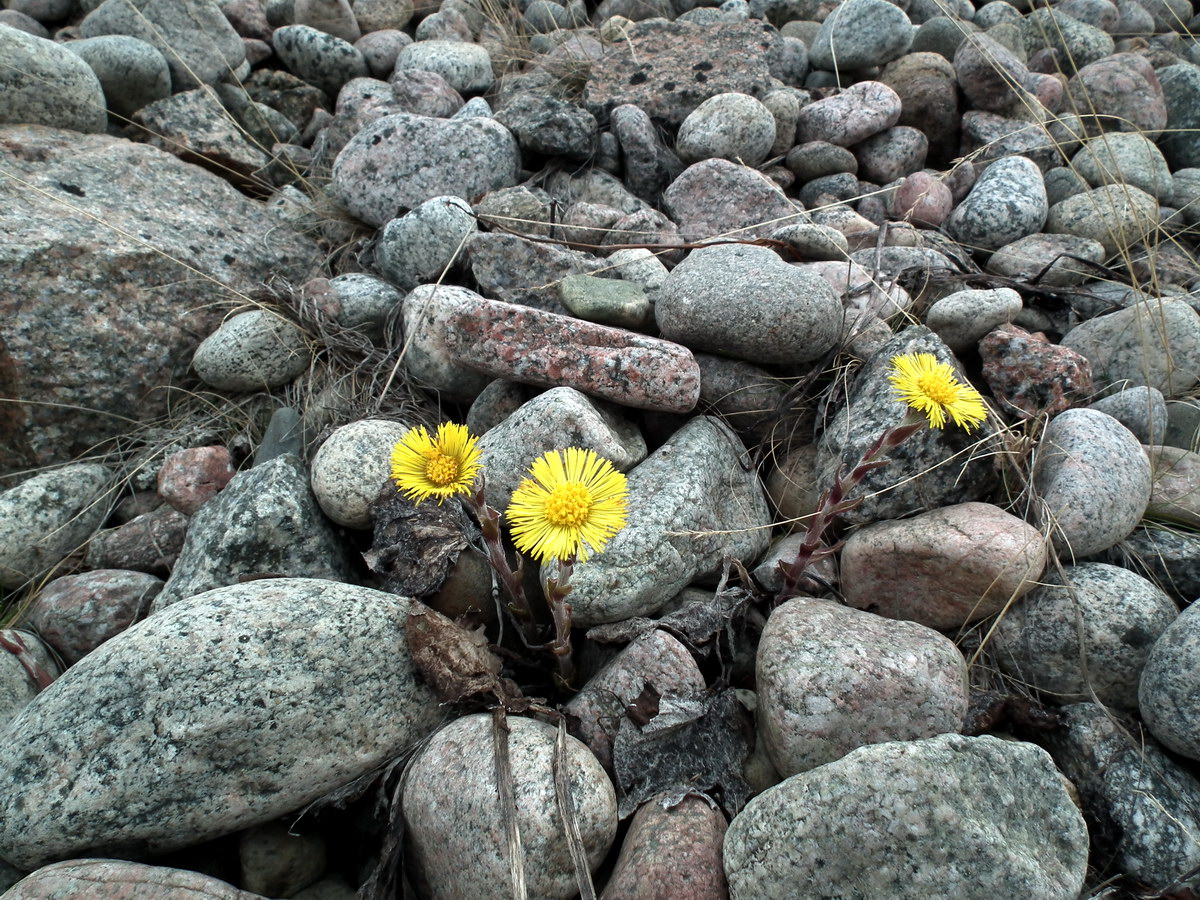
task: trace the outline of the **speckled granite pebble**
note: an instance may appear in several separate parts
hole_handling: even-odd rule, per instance
[[[1092,409],[1070,409],[1056,416],[1046,427],[1039,443],[1032,481],[1044,504],[1041,513],[1050,529],[1054,545],[1066,561],[1104,551],[1128,535],[1140,521],[1151,495],[1151,466],[1135,437],[1114,418]]]
[[[797,129],[797,142],[822,141],[840,146],[849,146],[898,123],[901,111],[900,97],[891,87],[875,81],[864,81],[853,84],[840,93],[805,106],[800,112]]]
[[[814,67],[832,71],[853,72],[883,65],[903,55],[908,51],[913,39],[912,23],[900,7],[881,0],[846,0],[825,18],[810,47],[810,58]]]
[[[274,50],[289,71],[320,88],[332,97],[336,97],[341,88],[352,79],[369,76],[369,68],[363,54],[347,41],[304,24],[294,24],[275,29],[272,39]]]
[[[10,776],[0,804],[0,853],[29,870],[53,859],[88,852],[147,853],[180,847],[276,818],[375,768],[429,731],[442,715],[435,699],[410,668],[403,627],[409,600],[365,588],[310,579],[268,579],[220,588],[158,612],[86,656],[33,701],[0,739],[0,765]]]
[[[159,496],[175,509],[189,516],[194,514],[225,487],[237,472],[229,451],[225,446],[190,447],[173,453],[163,461],[156,478],[156,490]]]
[[[1112,132],[1089,140],[1072,158],[1070,166],[1093,187],[1109,184],[1129,184],[1151,194],[1161,203],[1169,202],[1173,192],[1173,181],[1165,159],[1156,145],[1142,134],[1123,132]]]
[[[221,390],[238,391],[266,390],[286,384],[307,369],[311,360],[311,350],[300,328],[276,312],[257,309],[235,315],[226,321],[197,347],[191,363],[198,377],[208,385]]]
[[[791,201],[777,185],[757,170],[724,159],[709,159],[688,167],[665,190],[662,198],[664,209],[679,226],[679,235],[685,241],[701,241],[720,236],[729,236],[741,239],[766,236],[782,225],[808,219],[802,209]]]
[[[1108,706],[1126,710],[1137,709],[1138,682],[1153,643],[1179,613],[1173,601],[1149,581],[1125,569],[1102,563],[1084,563],[1047,573],[1044,582],[1011,607],[999,621],[991,646],[1000,667],[1023,683],[1046,693],[1057,702],[1077,702],[1094,698]]]
[[[372,527],[371,505],[389,478],[391,450],[410,428],[401,422],[379,419],[362,419],[339,427],[321,445],[312,459],[311,484],[314,495],[323,512],[335,523],[349,528],[368,529]]]
[[[1028,235],[1001,247],[987,260],[986,271],[1019,281],[1033,281],[1037,284],[1048,287],[1078,285],[1094,277],[1105,257],[1104,245],[1089,238],[1063,234],[1046,234],[1041,232]],[[1087,261],[1097,264],[1088,265]]]
[[[402,805],[411,876],[431,900],[511,897],[506,829],[502,823],[491,714],[474,714],[455,720],[435,734],[413,760],[405,784]],[[554,767],[556,728],[532,719],[509,716],[507,723],[516,817],[521,836],[529,895],[553,900],[567,900],[577,894],[575,876],[555,796]],[[567,763],[571,798],[590,867],[594,870],[607,854],[618,829],[614,787],[590,751],[575,738],[567,737]]]
[[[1035,586],[1046,564],[1046,546],[1038,530],[1010,513],[990,504],[973,502],[942,507],[911,518],[876,522],[852,532],[841,555],[842,588],[847,604],[887,617],[916,621],[933,628],[951,630],[994,614]]]
[[[600,624],[655,612],[684,587],[699,579],[709,580],[718,572],[725,553],[750,564],[768,547],[770,517],[763,489],[753,468],[743,466],[745,449],[737,435],[713,417],[699,417],[692,419],[628,474],[629,518],[626,527],[606,546],[605,551],[574,567],[571,600],[576,625]]]
[[[1162,393],[1156,388],[1144,386],[1132,387],[1092,403],[1090,407],[1112,416],[1132,432],[1143,445],[1161,444],[1167,429],[1167,408]]]
[[[434,72],[443,77],[450,86],[464,95],[484,92],[494,81],[491,58],[484,46],[468,42],[447,40],[418,40],[401,50],[396,62],[396,70],[415,69]]]
[[[260,900],[261,895],[240,890],[224,881],[194,871],[115,859],[94,859],[82,858],[68,860],[47,865],[28,875],[4,895],[8,900],[60,900],[71,897],[86,898],[93,900],[160,900],[169,896],[181,900]]]
[[[401,217],[389,221],[380,232],[375,245],[376,259],[380,273],[402,290],[410,290],[419,283],[438,280],[450,265],[463,266],[466,256],[465,249],[472,235],[478,231],[478,225],[470,206],[465,200],[455,196],[439,196],[425,201]]]
[[[17,656],[6,648],[0,648],[0,722],[0,731],[39,694],[41,688]],[[50,648],[35,634],[28,631],[7,628],[0,630],[0,636],[20,650],[22,646],[32,661],[50,678],[55,680],[61,673],[61,668]]]
[[[1154,197],[1139,188],[1127,184],[1113,185],[1109,184],[1069,197],[1050,208],[1045,224],[1046,232],[1070,234],[1095,240],[1101,244],[1109,255],[1124,251],[1154,232],[1159,222],[1158,203]]]
[[[1200,529],[1200,453],[1176,447],[1156,445],[1145,448],[1152,467],[1152,493],[1146,512],[1148,517],[1194,529]]]
[[[0,494],[0,588],[16,588],[43,575],[84,542],[100,526],[108,512],[107,490],[111,472],[106,467],[95,463],[77,463],[37,474]]]
[[[785,777],[838,760],[857,747],[897,740],[912,740],[960,730],[967,707],[966,665],[962,655],[949,639],[922,624],[892,621],[817,598],[797,597],[776,608],[771,614],[758,647],[756,668],[759,734],[776,769]]]
[[[673,798],[656,797],[644,803],[632,819],[613,870],[600,900],[649,900],[653,898],[684,898],[688,900],[726,900],[728,893],[721,861],[721,848],[727,826],[723,814],[701,795],[687,795],[675,805],[668,805]]]
[[[448,312],[443,339],[454,361],[487,375],[543,386],[567,385],[592,395],[632,407],[685,413],[695,407],[699,394],[699,370],[690,352],[679,344],[530,308],[477,297]]]
[[[0,123],[27,123],[87,132],[103,132],[106,127],[105,99],[101,84],[93,70],[78,56],[54,42],[33,36],[0,23],[0,57],[7,61],[3,94],[0,100]]]
[[[618,471],[627,471],[645,458],[647,450],[644,438],[636,426],[620,415],[620,410],[594,401],[586,395],[570,387],[556,387],[539,394],[521,405],[506,418],[483,434],[478,444],[486,474],[485,490],[489,501],[497,510],[506,508],[513,492],[525,477],[532,462],[546,451],[570,446],[590,449],[611,462]]]
[[[260,896],[297,898],[302,890],[317,881],[327,867],[326,842],[318,832],[294,832],[291,823],[285,820],[257,825],[245,830],[238,836],[239,884]]]
[[[1033,161],[1021,156],[1011,156],[991,164],[977,181],[964,201],[957,206],[946,222],[948,233],[958,241],[971,247],[993,250],[1041,230],[1046,221],[1048,206],[1044,183],[1040,169]]]
[[[927,326],[939,335],[951,350],[958,352],[969,350],[985,335],[1001,324],[1010,322],[1023,307],[1022,297],[1017,291],[1008,288],[959,290],[934,302],[929,308],[926,319]]]
[[[983,362],[983,376],[999,404],[1008,411],[1034,416],[1044,413],[1059,413],[1093,396],[1092,369],[1087,359],[1067,347],[1049,343],[1042,334],[1032,334],[1014,324],[1000,326],[985,336],[978,345]]]
[[[859,896],[915,900],[946,895],[973,900],[1019,896],[1055,900],[1075,900],[1083,885],[1088,863],[1088,835],[1085,823],[1048,754],[1032,744],[989,736],[969,737],[948,734],[919,741],[889,743],[863,747],[834,762],[794,776],[754,798],[730,823],[724,846],[724,862],[732,900],[784,900],[795,896],[798,883],[815,896]]]
[[[1200,759],[1200,605],[1193,604],[1182,611],[1163,632],[1151,650],[1143,670],[1138,693],[1138,706],[1142,719],[1153,735],[1169,749],[1191,759]]]
[[[147,104],[169,96],[171,89],[171,77],[167,61],[158,49],[145,41],[125,35],[109,35],[67,42],[63,46],[80,56],[93,70],[100,82],[108,108],[119,116],[127,117]]]
[[[22,622],[31,626],[70,666],[146,614],[152,600],[162,588],[163,581],[153,575],[129,570],[96,569],[57,578],[45,585],[35,596],[22,617]]]
[[[351,213],[377,228],[401,212],[437,195],[454,195],[468,200],[487,191],[516,184],[520,165],[519,149],[513,135],[495,120],[487,118],[442,119],[400,113],[379,119],[359,131],[338,154],[333,166],[331,192]]]
[[[404,358],[405,369],[417,383],[441,392],[456,400],[471,401],[486,387],[490,378],[465,366],[452,356],[447,346],[450,319],[456,311],[473,309],[484,299],[474,292],[454,285],[419,285],[406,296],[403,302],[403,327],[407,348]]]
[[[842,305],[825,280],[796,269],[768,248],[733,244],[695,250],[671,271],[659,292],[655,308],[656,321],[663,337],[694,348],[762,363],[798,363],[820,358],[837,341],[841,329]]]
[[[691,112],[680,126],[675,150],[684,162],[691,163],[710,158],[719,157],[754,166],[765,160],[776,137],[775,120],[769,109],[760,101],[746,94],[724,93],[707,99]]]

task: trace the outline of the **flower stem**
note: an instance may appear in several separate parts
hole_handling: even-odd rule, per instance
[[[503,546],[499,513],[487,504],[484,495],[483,480],[481,476],[476,483],[473,493],[463,498],[464,503],[474,515],[479,524],[487,552],[489,564],[501,581],[509,598],[507,607],[519,624],[533,622],[533,613],[523,587],[523,562],[519,562],[515,571],[510,565]]]
[[[860,504],[863,498],[846,499],[869,472],[886,464],[885,454],[894,449],[923,427],[926,421],[923,417],[910,415],[899,424],[884,431],[864,454],[848,475],[842,476],[840,468],[830,489],[823,494],[808,524],[803,541],[793,561],[789,565],[780,564],[784,574],[784,584],[777,596],[777,602],[783,602],[798,595],[800,579],[808,566],[833,552],[820,544],[824,533],[842,514]]]
[[[556,573],[553,577],[543,570],[543,587],[547,603],[551,612],[555,628],[555,638],[546,645],[558,662],[560,680],[564,686],[569,686],[574,678],[575,670],[572,655],[571,630],[573,622],[573,613],[572,606],[566,599],[572,588],[569,582],[576,556],[572,555],[556,561]]]

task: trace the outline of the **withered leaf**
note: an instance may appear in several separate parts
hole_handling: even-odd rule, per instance
[[[613,746],[613,764],[619,801],[619,815],[623,818],[635,812],[638,806],[657,794],[681,795],[688,792],[702,791],[720,803],[729,814],[736,814],[749,798],[750,788],[743,776],[743,763],[749,752],[748,734],[750,727],[748,715],[731,688],[715,693],[703,691],[664,695],[658,700],[659,712],[641,727],[628,717],[622,719]]]
[[[445,581],[460,554],[468,545],[466,533],[476,527],[457,502],[416,504],[395,491],[389,482],[372,505],[375,525],[372,547],[363,556],[370,570],[381,577],[383,589],[392,593],[413,597],[425,597],[436,593]]]
[[[469,631],[424,604],[414,601],[409,610],[406,625],[407,642],[414,664],[442,703],[476,698],[482,700],[489,694],[511,711],[524,711],[528,705],[520,690],[513,682],[500,676],[502,662],[490,649],[486,638],[479,632]]]

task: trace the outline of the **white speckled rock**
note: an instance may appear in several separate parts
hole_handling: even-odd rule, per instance
[[[968,704],[966,663],[950,639],[917,623],[893,621],[823,600],[799,596],[772,611],[759,644],[756,663],[759,734],[777,771],[785,777],[829,763],[864,745],[900,740],[912,740],[960,730]]]
[[[957,240],[973,248],[994,250],[1041,230],[1046,221],[1049,208],[1042,173],[1036,163],[1023,156],[1010,156],[992,163],[977,180],[966,198],[954,209],[946,223],[947,232]]]
[[[502,822],[496,771],[492,715],[474,714],[456,720],[435,734],[411,763],[402,802],[411,873],[431,900],[458,900],[469,898],[505,900],[513,895],[510,881],[506,832]],[[517,822],[521,836],[529,896],[553,900],[567,900],[579,892],[556,800],[553,763],[557,735],[556,728],[528,718],[508,717],[507,724]],[[617,833],[617,814],[614,788],[592,753],[576,738],[566,737],[571,798],[588,859],[593,872],[606,855]]]
[[[1113,131],[1091,139],[1072,158],[1071,167],[1093,187],[1109,184],[1127,184],[1138,188],[1153,196],[1161,203],[1170,203],[1174,191],[1173,180],[1166,161],[1156,145],[1141,133]]]
[[[712,158],[723,158],[754,167],[765,160],[776,138],[776,123],[771,111],[759,100],[745,94],[733,92],[714,95],[695,108],[684,120],[680,127],[675,150],[686,164]]]
[[[1148,517],[1180,524],[1189,529],[1200,529],[1200,453],[1172,446],[1156,445],[1145,448],[1152,470],[1152,494],[1146,511]]]
[[[1167,431],[1168,419],[1166,402],[1161,391],[1155,387],[1135,386],[1103,398],[1088,407],[1113,416],[1132,432],[1142,444],[1158,444],[1162,442]]]
[[[109,511],[105,496],[110,476],[109,470],[100,464],[78,463],[40,473],[0,494],[0,587],[15,588],[46,573],[72,551],[83,544],[101,525]]]
[[[844,72],[857,71],[883,65],[904,55],[912,44],[913,28],[911,21],[901,8],[882,0],[846,0],[825,18],[811,45],[810,58],[814,67],[831,71],[838,70]]]
[[[170,897],[180,900],[260,900],[261,895],[240,890],[224,881],[193,871],[114,859],[85,859],[68,860],[47,865],[28,875],[3,896],[8,900],[47,900],[51,898],[86,897],[94,900],[122,898],[129,900],[147,900]]]
[[[311,362],[311,354],[304,332],[298,327],[278,314],[264,310],[252,310],[229,318],[197,347],[192,364],[199,378],[210,386],[221,390],[240,391],[266,390],[286,384],[306,370]]]
[[[1119,311],[1087,320],[1065,334],[1060,344],[1083,355],[1091,363],[1095,384],[1107,393],[1129,386],[1146,385],[1157,388],[1169,399],[1182,396],[1200,381],[1200,317],[1185,300],[1165,297],[1146,300]]]
[[[724,842],[724,862],[732,900],[791,900],[803,884],[801,896],[882,898],[916,900],[938,897],[984,900],[1006,897],[1076,900],[1083,885],[1088,862],[1088,832],[1083,819],[1048,754],[1032,744],[986,736],[970,737],[949,734],[913,742],[897,742],[861,747],[840,760],[794,776],[754,798],[731,822]]]
[[[39,687],[16,654],[0,646],[0,731],[38,695]],[[46,645],[38,636],[30,632],[12,629],[1,629],[0,634],[7,642],[19,646],[24,645],[32,661],[42,668],[51,679],[61,675],[61,669]]]
[[[274,819],[377,767],[431,730],[442,715],[436,700],[410,668],[404,626],[410,600],[370,589],[312,579],[268,579],[216,589],[158,612],[102,645],[35,698],[0,738],[0,769],[6,773],[6,789],[0,797],[0,853],[14,864],[31,870],[53,859],[85,853],[159,853]]]
[[[1155,198],[1139,188],[1125,184],[1103,186],[1067,198],[1052,206],[1045,221],[1045,232],[1070,234],[1098,241],[1109,255],[1125,250],[1154,233],[1159,223],[1159,205]]]
[[[959,290],[934,302],[927,312],[926,325],[939,335],[950,349],[957,353],[971,349],[981,338],[1000,324],[1011,322],[1023,307],[1022,297],[1018,292],[1009,288]]]
[[[1151,650],[1142,672],[1138,695],[1138,705],[1142,719],[1154,736],[1168,748],[1191,759],[1200,760],[1200,605],[1193,604],[1182,611],[1163,632]]]
[[[1085,563],[1064,568],[1065,583],[1057,572],[1048,573],[1045,584],[1030,592],[1001,618],[990,645],[1002,669],[1027,684],[1051,695],[1058,702],[1073,702],[1095,698],[1106,705],[1122,709],[1136,709],[1139,679],[1152,645],[1179,613],[1174,602],[1149,581],[1126,569],[1102,563]]]
[[[456,262],[461,266],[465,256],[465,243],[479,229],[469,203],[459,197],[442,196],[429,199],[401,217],[390,221],[384,227],[376,242],[376,257],[380,272],[402,290],[411,290],[416,284],[436,280],[450,264]]]
[[[718,573],[725,553],[749,565],[768,547],[771,517],[763,489],[754,469],[745,465],[745,447],[733,431],[713,417],[697,417],[690,421],[628,474],[629,521],[601,553],[576,566],[571,580],[575,624],[582,626],[611,622],[655,612],[687,585],[700,578],[709,578]]]
[[[410,427],[394,420],[366,419],[349,423],[335,430],[318,449],[311,463],[311,486],[322,511],[337,524],[356,529],[370,529],[373,523],[370,508],[390,476],[390,453]]]
[[[341,310],[337,317],[338,324],[345,328],[364,328],[370,333],[378,331],[394,308],[402,302],[404,294],[381,279],[362,273],[345,273],[329,280],[329,286],[334,292]]]
[[[598,455],[611,461],[617,470],[626,472],[645,458],[647,451],[645,440],[637,427],[619,414],[619,407],[612,407],[569,387],[559,387],[548,390],[525,403],[481,437],[479,445],[486,474],[486,494],[490,504],[501,510],[506,508],[512,495],[534,460],[548,450],[576,447],[594,450]]]
[[[403,301],[403,328],[407,343],[404,364],[409,374],[421,384],[461,401],[469,401],[475,398],[491,380],[488,376],[467,368],[451,356],[445,342],[449,319],[462,308],[483,300],[476,292],[458,286],[429,284],[417,286]]]
[[[55,42],[34,36],[6,25],[0,25],[0,59],[5,59],[3,89],[0,93],[0,123],[27,123],[94,133],[103,133],[107,123],[104,93],[96,74],[81,58]]]
[[[1045,566],[1047,555],[1046,545],[1038,529],[992,504],[970,502],[938,508],[910,518],[876,522],[853,531],[841,554],[842,589],[848,605],[887,617],[915,621],[936,629],[950,630],[997,613],[1013,598],[1021,596],[1034,587]]]
[[[1046,427],[1038,447],[1032,482],[1044,504],[1042,515],[1046,517],[1056,549],[1068,560],[1089,556],[1109,548],[1132,532],[1144,513],[1152,492],[1150,464],[1137,439],[1113,417],[1092,409],[1070,409],[1056,416]]]
[[[517,184],[521,160],[516,140],[509,131],[493,119],[481,117],[446,119],[400,113],[376,120],[359,131],[339,153],[333,165],[331,193],[351,213],[376,228],[426,200],[439,195],[454,195],[468,200],[492,190]]]
[[[125,35],[108,35],[66,42],[62,46],[81,57],[94,71],[102,87],[108,108],[118,116],[127,117],[140,108],[171,95],[171,76],[167,61],[157,48],[143,40]]]
[[[825,280],[790,265],[768,248],[740,245],[721,245],[695,250],[672,270],[659,292],[655,307],[656,319],[663,337],[692,348],[762,363],[799,363],[820,358],[839,338],[843,313],[841,303]]]
[[[601,670],[591,677],[563,709],[565,713],[579,719],[579,733],[605,769],[611,771],[613,742],[627,710],[649,686],[660,695],[704,690],[705,680],[690,652],[680,641],[663,631],[654,629],[631,642]]]
[[[340,38],[304,24],[294,24],[278,28],[273,32],[272,41],[275,52],[290,72],[318,87],[334,99],[345,84],[355,78],[368,77],[369,67],[363,54],[350,43]]]
[[[490,55],[482,45],[468,42],[447,40],[419,40],[402,49],[396,61],[396,70],[420,70],[433,72],[439,75],[456,90],[463,94],[481,93],[489,88],[495,80]]]

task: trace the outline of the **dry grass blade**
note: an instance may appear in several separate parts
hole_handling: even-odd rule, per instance
[[[571,795],[566,742],[567,736],[565,719],[559,719],[553,764],[556,800],[572,860],[581,900],[595,900],[596,895],[591,879],[590,869]]]
[[[513,776],[509,745],[509,732],[504,707],[497,707],[493,712],[493,738],[495,773],[502,823],[505,831],[510,880],[514,900],[527,900],[524,852],[516,813]]]

